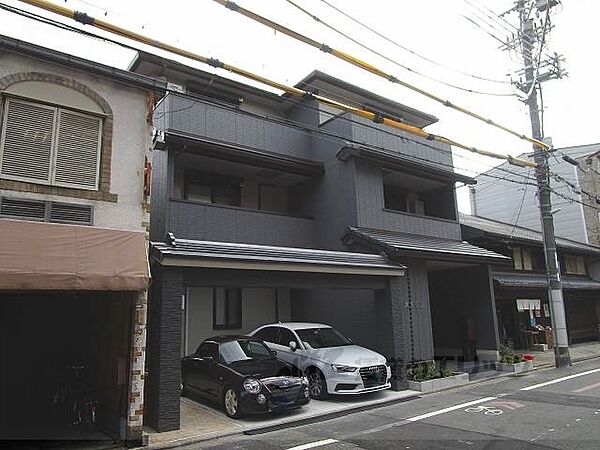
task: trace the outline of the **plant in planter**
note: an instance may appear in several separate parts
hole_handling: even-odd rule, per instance
[[[452,375],[451,371],[447,369],[441,369],[436,365],[435,361],[422,361],[413,363],[407,366],[407,379],[415,381],[423,381],[447,377]]]
[[[522,355],[516,353],[513,348],[505,345],[501,345],[499,349],[500,361],[501,363],[510,364],[516,364],[524,361]]]
[[[500,371],[512,372],[516,373],[531,370],[533,369],[533,355],[525,355],[528,357],[516,353],[511,347],[505,346],[500,346],[499,351],[500,359],[495,368]]]
[[[407,376],[409,389],[417,390],[426,393],[440,390],[465,384],[469,382],[468,374],[464,373],[455,373],[447,369],[441,367],[434,361],[422,361],[413,363],[407,366]]]

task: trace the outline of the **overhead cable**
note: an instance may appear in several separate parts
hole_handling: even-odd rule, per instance
[[[468,73],[459,70],[440,63],[434,60],[420,54],[404,46],[389,38],[363,22],[362,22],[334,5],[325,0],[320,0],[325,4],[358,25],[362,27],[398,48],[407,52],[419,58],[432,64],[465,76],[480,80],[501,84],[511,84],[510,81],[495,79]]]
[[[536,167],[536,163],[532,161],[516,158],[510,155],[504,155],[494,152],[466,145],[448,138],[430,133],[420,128],[366,109],[354,107],[335,100],[318,95],[304,90],[271,80],[241,68],[228,64],[214,58],[209,58],[164,42],[159,41],[110,23],[106,21],[92,17],[83,12],[77,11],[43,0],[20,0],[23,2],[72,19],[127,38],[160,49],[209,65],[214,68],[226,70],[254,81],[280,90],[297,98],[308,97],[313,98],[320,103],[334,107],[378,123],[407,132],[425,139],[438,142],[444,144],[451,145],[482,155],[505,160],[514,165]],[[371,66],[374,71],[378,70]],[[545,146],[547,145],[540,141]]]
[[[395,84],[400,85],[420,94],[450,108],[472,117],[487,124],[502,130],[523,140],[527,141],[544,150],[551,149],[548,145],[542,141],[518,132],[469,110],[402,80],[387,72],[352,55],[324,44],[320,43],[309,37],[286,27],[276,22],[266,18],[240,6],[234,2],[226,0],[213,0],[229,9],[238,13],[248,18],[271,28],[304,43],[320,50],[346,62],[383,78]]]
[[[434,82],[456,89],[470,93],[482,95],[495,96],[515,96],[515,93],[501,93],[489,92],[467,88],[454,84],[443,81],[425,74],[401,63],[396,60],[391,58],[354,38],[348,34],[336,28],[291,0],[284,0],[288,3],[327,28],[342,36],[366,50],[405,70],[409,72],[420,76]]]

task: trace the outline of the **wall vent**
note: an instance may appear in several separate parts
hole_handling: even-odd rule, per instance
[[[44,221],[45,218],[46,202],[42,201],[18,199],[2,197],[0,199],[0,216],[5,217]]]
[[[92,221],[92,207],[88,205],[66,203],[50,202],[49,222],[70,223],[91,225]]]
[[[67,223],[85,225],[92,225],[93,219],[93,210],[91,205],[78,204],[13,198],[5,197],[0,197],[0,217],[61,223]]]

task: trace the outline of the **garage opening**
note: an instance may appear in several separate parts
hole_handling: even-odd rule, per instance
[[[132,293],[93,293],[66,292],[35,294],[0,294],[0,359],[2,363],[0,374],[0,435],[1,439],[117,439],[126,422],[128,400],[127,387],[131,316],[134,297]],[[89,423],[89,410],[93,406],[96,423]],[[73,410],[74,401],[80,405],[79,412]]]

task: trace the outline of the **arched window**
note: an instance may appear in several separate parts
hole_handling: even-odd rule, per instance
[[[105,109],[93,99],[76,89],[59,83],[36,80],[23,80],[10,85],[2,91],[2,116],[0,140],[0,178],[10,180],[70,188],[93,190],[99,190],[102,141],[104,121],[107,115]]]

